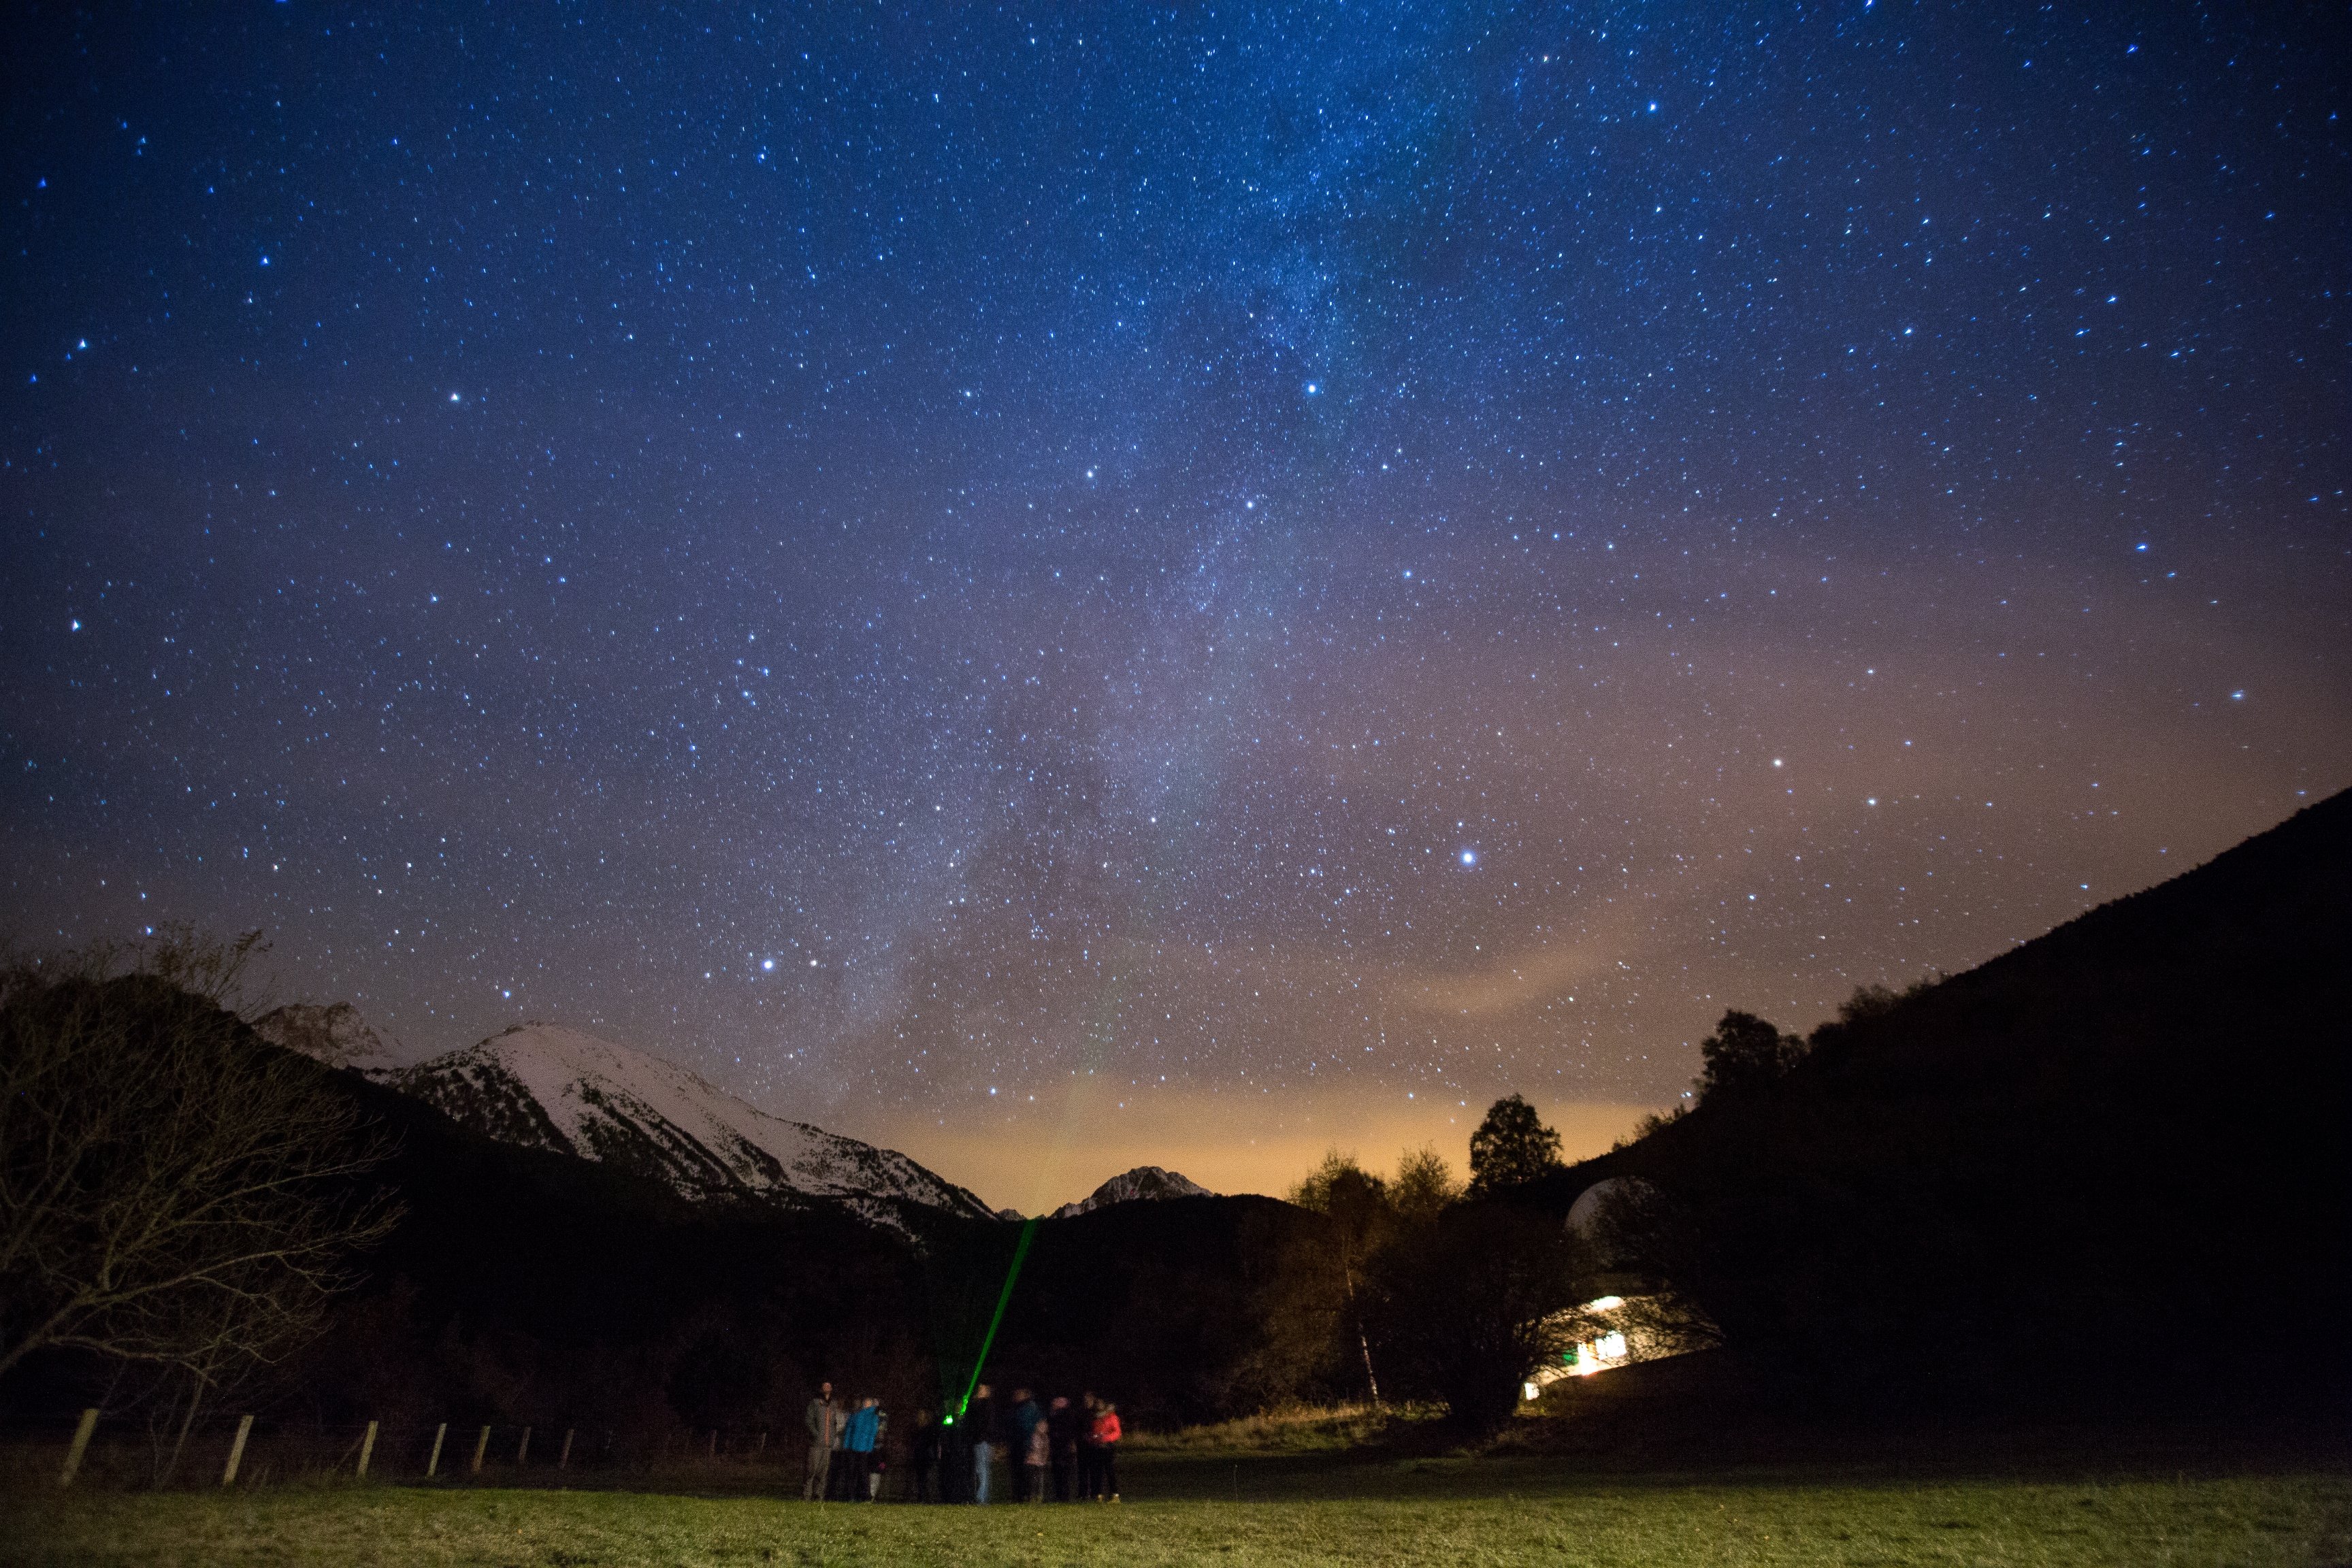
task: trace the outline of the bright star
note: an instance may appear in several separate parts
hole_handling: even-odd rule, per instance
[[[1474,849],[1465,848],[1459,852],[1459,858],[1460,864],[1466,868],[1475,866],[1476,862],[1476,853]]]

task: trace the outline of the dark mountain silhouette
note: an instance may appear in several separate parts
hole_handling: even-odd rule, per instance
[[[521,1144],[464,1126],[426,1100],[362,1073],[320,1067],[325,1080],[354,1100],[391,1155],[363,1180],[395,1195],[404,1212],[389,1239],[359,1259],[361,1282],[334,1305],[327,1330],[305,1352],[231,1395],[239,1405],[298,1421],[381,1421],[414,1438],[443,1421],[580,1429],[585,1458],[643,1458],[691,1429],[788,1439],[817,1380],[879,1397],[900,1415],[949,1402],[966,1388],[1024,1226],[908,1200],[877,1225],[869,1192],[777,1203],[772,1194],[681,1191],[667,1171]],[[1258,1341],[1250,1303],[1288,1216],[1312,1218],[1269,1199],[1207,1197],[1115,1205],[1074,1220],[1038,1220],[987,1374],[1062,1390],[1094,1385],[1147,1420],[1202,1419],[1236,1413],[1253,1394],[1239,1369]],[[57,1353],[40,1358],[5,1385],[10,1410],[57,1415],[123,1393],[107,1366]],[[383,1462],[414,1468],[423,1455],[403,1452]]]
[[[352,1415],[609,1427],[645,1441],[685,1426],[791,1431],[815,1381],[877,1395],[899,1413],[948,1402],[965,1389],[1024,1227],[913,1202],[901,1205],[899,1226],[875,1226],[853,1198],[786,1208],[752,1194],[732,1202],[682,1194],[661,1174],[492,1139],[391,1088],[342,1075],[401,1147],[382,1175],[409,1209],[392,1242],[368,1259],[369,1282],[340,1309],[336,1327],[288,1381]],[[1252,1396],[1239,1369],[1258,1341],[1250,1304],[1290,1220],[1313,1218],[1270,1199],[1206,1197],[1118,1204],[1072,1220],[1037,1220],[987,1375],[1071,1391],[1088,1383],[1150,1420],[1200,1419],[1236,1413]]]
[[[1747,1359],[1799,1386],[1838,1398],[1937,1398],[2017,1406],[2340,1397],[2349,1386],[2344,1330],[2352,1322],[2352,1137],[2348,1137],[2347,975],[2352,975],[2352,793],[2336,795],[2179,879],[2098,909],[1971,971],[1896,998],[1881,995],[1813,1032],[1806,1055],[1780,1079],[1741,1093],[1718,1093],[1633,1144],[1519,1190],[1560,1210],[1601,1179],[1638,1175],[1663,1195],[1624,1218],[1648,1265],[1695,1295]]]
[[[1118,1401],[1129,1422],[1154,1429],[1222,1418],[1256,1409],[1264,1395],[1252,1370],[1267,1336],[1262,1317],[1265,1290],[1301,1229],[1323,1226],[1322,1217],[1270,1197],[1203,1195],[1112,1203],[1083,1215],[1039,1221],[992,1359],[999,1384],[1025,1378],[1034,1387],[1070,1392],[1091,1387]]]
[[[367,1281],[338,1308],[333,1328],[283,1380],[306,1404],[398,1421],[528,1421],[618,1431],[627,1441],[652,1441],[680,1426],[791,1429],[807,1388],[820,1375],[903,1401],[920,1393],[923,1342],[915,1253],[900,1235],[839,1204],[810,1199],[789,1208],[751,1194],[733,1201],[681,1194],[660,1173],[514,1144],[461,1127],[434,1107],[391,1088],[340,1074],[397,1151],[376,1176],[397,1194],[406,1214],[389,1242],[364,1259]]]
[[[815,1381],[879,1396],[898,1413],[943,1405],[965,1389],[1024,1226],[915,1200],[877,1226],[864,1191],[778,1205],[769,1194],[682,1191],[667,1168],[599,1160],[479,1132],[397,1085],[339,1070],[331,1075],[395,1151],[373,1179],[394,1190],[406,1211],[392,1239],[364,1259],[365,1281],[338,1306],[331,1331],[279,1377],[280,1397],[329,1418],[381,1419],[418,1430],[443,1420],[576,1427],[641,1447],[691,1427],[790,1433]],[[1146,1422],[1213,1418],[1246,1409],[1255,1394],[1241,1369],[1260,1339],[1252,1313],[1255,1291],[1291,1228],[1315,1217],[1269,1199],[1202,1197],[1118,1203],[1075,1218],[1037,1220],[987,1374],[1064,1391],[1094,1385]]]

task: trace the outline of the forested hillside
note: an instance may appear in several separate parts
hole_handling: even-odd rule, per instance
[[[1921,1393],[2013,1405],[2331,1397],[2347,1387],[2352,1225],[2344,977],[2352,972],[2352,795],[2338,795],[2177,879],[2101,908],[1974,970],[1899,996],[1868,994],[1811,1035],[1781,1077],[1709,1092],[1694,1111],[1616,1152],[1550,1177],[1528,1194],[1563,1212],[1578,1194],[1607,1176],[1641,1176],[1656,1193],[1632,1225],[1647,1263],[1696,1296],[1746,1355],[1802,1389],[1843,1398]]]

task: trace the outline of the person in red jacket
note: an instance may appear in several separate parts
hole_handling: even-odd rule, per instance
[[[1118,1485],[1116,1468],[1117,1449],[1123,1434],[1116,1405],[1108,1399],[1097,1402],[1087,1441],[1092,1452],[1092,1498],[1116,1502],[1119,1500]]]

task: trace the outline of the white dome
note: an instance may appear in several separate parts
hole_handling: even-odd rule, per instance
[[[1595,1242],[1605,1210],[1622,1199],[1643,1199],[1656,1195],[1657,1188],[1639,1177],[1608,1178],[1585,1189],[1572,1203],[1565,1219],[1565,1227],[1584,1240]]]

